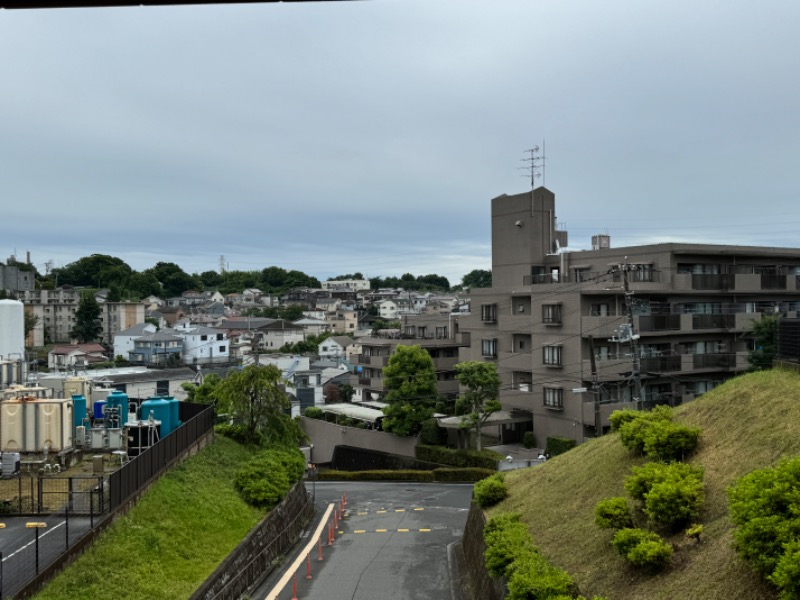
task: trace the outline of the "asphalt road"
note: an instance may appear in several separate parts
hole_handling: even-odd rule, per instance
[[[456,550],[464,529],[473,485],[455,484],[353,482],[318,482],[314,486],[309,481],[308,488],[314,489],[318,516],[305,539],[301,540],[281,568],[276,570],[251,596],[254,600],[264,600],[285,573],[292,574],[294,559],[299,556],[301,562],[295,567],[297,600],[462,600],[460,580]],[[338,502],[346,494],[345,518],[338,525],[335,541],[329,547],[327,523],[323,528],[322,545],[312,538],[320,516],[330,502]],[[279,600],[292,600],[295,582],[291,578],[275,597]],[[311,543],[309,556],[303,550]],[[306,579],[310,567],[311,579]]]

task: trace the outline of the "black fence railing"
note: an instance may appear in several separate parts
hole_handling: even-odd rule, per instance
[[[188,407],[197,407],[202,408],[182,424],[182,426],[141,453],[109,476],[109,507],[112,511],[139,491],[171,464],[206,433],[214,427],[214,413],[212,407],[182,403],[180,406],[183,411],[181,421],[192,412]]]

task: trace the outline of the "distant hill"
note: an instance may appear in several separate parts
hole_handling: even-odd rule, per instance
[[[612,531],[599,529],[594,523],[594,506],[602,498],[626,495],[622,484],[632,466],[643,464],[646,459],[633,457],[621,444],[616,433],[584,444],[537,467],[509,473],[506,478],[511,497],[489,512],[519,511],[523,513],[535,543],[552,563],[568,571],[585,596],[600,595],[619,600],[689,599],[694,600],[719,599],[772,600],[779,596],[772,587],[764,583],[736,553],[732,544],[732,525],[727,515],[726,489],[738,478],[756,469],[775,465],[780,459],[800,455],[800,374],[774,370],[737,377],[695,400],[676,409],[676,421],[703,428],[700,449],[689,462],[701,465],[705,470],[706,503],[701,520],[705,528],[699,545],[679,533],[667,539],[676,547],[673,565],[661,574],[650,576],[635,570],[610,546]]]

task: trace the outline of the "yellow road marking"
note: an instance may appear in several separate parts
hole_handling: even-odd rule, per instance
[[[366,533],[366,530],[361,529],[359,530],[355,530],[354,533],[357,534],[362,534]]]
[[[425,509],[423,508],[415,508],[412,510],[417,511],[422,511]]]
[[[401,532],[408,532],[411,530],[407,529],[403,528],[404,529],[399,529],[396,531]]]
[[[377,510],[379,511],[375,511],[379,514],[380,514],[388,512],[389,511],[383,510]]]
[[[395,512],[398,513],[405,512],[405,509],[396,509]]]
[[[429,532],[432,530],[429,528],[422,528],[418,531],[423,532]]]
[[[385,529],[376,529],[376,532],[379,533],[387,532],[389,530]]]

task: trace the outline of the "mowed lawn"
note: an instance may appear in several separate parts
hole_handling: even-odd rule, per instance
[[[250,507],[241,500],[232,485],[236,468],[250,457],[251,451],[222,436],[217,436],[214,442],[161,478],[126,516],[122,517],[103,533],[97,542],[74,563],[54,579],[36,598],[40,600],[71,599],[80,598],[84,600],[162,599],[177,600],[188,598],[216,567],[261,519],[265,513]]]

